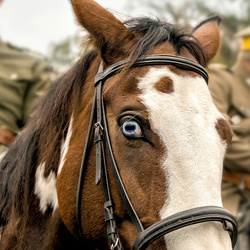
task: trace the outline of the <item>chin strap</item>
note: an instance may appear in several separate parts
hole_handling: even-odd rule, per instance
[[[199,207],[183,211],[179,213],[174,214],[156,223],[149,227],[139,234],[133,246],[132,250],[140,250],[145,249],[153,242],[159,238],[169,233],[188,226],[197,224],[205,222],[217,222],[215,221],[221,222],[224,230],[228,231],[231,238],[233,248],[235,246],[237,239],[237,224],[234,217],[228,211],[223,208],[214,206],[205,206],[203,207]]]

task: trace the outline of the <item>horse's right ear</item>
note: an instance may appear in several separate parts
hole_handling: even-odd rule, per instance
[[[191,33],[194,38],[197,39],[202,46],[204,51],[206,62],[208,62],[214,58],[219,50],[220,46],[220,36],[219,25],[221,21],[221,17],[218,16],[214,16],[202,22],[193,29],[192,33]]]
[[[129,49],[132,45],[133,35],[116,17],[98,4],[94,1],[90,0],[71,0],[74,11],[79,22],[92,36],[94,39],[96,47],[98,48],[100,52],[105,64],[110,65],[114,63],[116,59],[120,60],[126,57]]]

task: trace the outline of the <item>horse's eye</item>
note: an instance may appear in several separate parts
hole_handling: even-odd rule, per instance
[[[142,129],[137,121],[133,120],[132,120],[127,119],[123,121],[121,127],[123,134],[127,137],[135,138],[139,138],[143,137]]]

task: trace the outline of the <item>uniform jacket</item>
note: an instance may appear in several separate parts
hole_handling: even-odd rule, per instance
[[[5,43],[0,40],[0,127],[11,131],[16,134],[18,133],[27,120],[38,101],[40,96],[43,94],[50,82],[49,75],[47,71],[48,65],[46,61],[36,56],[32,56],[26,52],[9,44]]]
[[[246,70],[239,61],[230,69],[226,69],[222,67],[215,65],[210,66],[209,74],[210,78],[209,83],[209,88],[214,101],[219,110],[231,124],[234,133],[232,141],[227,151],[225,159],[225,167],[233,171],[241,172],[250,174],[250,71]]]

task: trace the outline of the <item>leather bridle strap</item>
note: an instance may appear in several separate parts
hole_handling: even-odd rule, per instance
[[[94,138],[96,145],[96,184],[99,184],[101,178],[103,185],[105,200],[104,209],[105,217],[105,221],[107,226],[107,230],[109,241],[111,245],[115,249],[123,249],[120,242],[118,233],[116,228],[115,217],[113,210],[113,205],[112,203],[107,173],[105,155],[105,151],[103,143],[103,134],[105,131],[105,142],[111,145],[109,139],[107,124],[102,95],[102,81],[98,81],[95,85],[95,93],[91,113],[88,131],[80,169],[77,192],[76,201],[76,222],[78,233],[79,238],[84,239],[84,236],[82,231],[81,216],[81,203],[82,191],[84,176],[84,170],[86,169],[90,145],[93,123],[95,128],[95,134]],[[137,229],[138,233],[144,229],[131,203],[121,179],[122,178],[117,177],[121,180],[117,187],[121,187],[120,192],[132,221]],[[112,168],[118,170],[115,163],[111,159],[111,164]],[[102,72],[103,68],[101,63],[98,72]],[[108,154],[112,156],[112,152],[111,155],[108,149]],[[113,174],[116,176],[118,174]],[[95,119],[96,123],[94,124]]]
[[[131,219],[138,233],[139,233],[144,230],[144,229],[138,216],[133,206],[127,193],[119,172],[113,153],[113,152],[110,140],[108,126],[106,116],[105,108],[104,103],[102,104],[103,120],[104,127],[105,139],[106,147],[112,171],[122,199],[127,209]],[[103,98],[102,101],[103,103]]]
[[[110,189],[108,176],[107,171],[106,157],[105,153],[104,138],[104,134],[105,128],[102,126],[103,122],[103,116],[106,114],[102,112],[103,101],[102,94],[102,83],[96,85],[96,99],[93,101],[96,102],[96,113],[95,134],[94,138],[96,146],[96,184],[98,185],[101,179],[102,179],[105,200],[104,207],[104,217],[107,229],[108,239],[110,243],[112,249],[116,249],[123,250],[119,236],[116,225],[116,219],[113,206]],[[103,72],[103,67],[101,63],[97,72]]]
[[[237,224],[234,218],[231,213],[224,209],[220,207],[210,206],[205,206],[203,207],[199,207],[191,209],[175,214],[164,219],[156,223],[149,227],[139,234],[135,242],[134,242],[132,250],[140,250],[145,249],[153,242],[159,238],[169,233],[184,227],[201,223],[206,222],[217,221],[222,223],[225,230],[229,231],[233,247],[235,246],[237,238]]]
[[[124,60],[116,63],[107,68],[104,72],[98,72],[98,73],[95,78],[95,86],[100,81],[104,82],[110,77],[118,73],[124,68],[127,66],[130,67],[135,67],[163,65],[172,65],[185,70],[189,70],[195,72],[201,76],[203,77],[207,84],[208,84],[208,75],[205,69],[199,64],[193,61],[183,57],[178,56],[166,55],[146,55],[148,56],[143,56],[139,58],[136,62],[131,65],[129,65],[129,61],[128,60]]]

